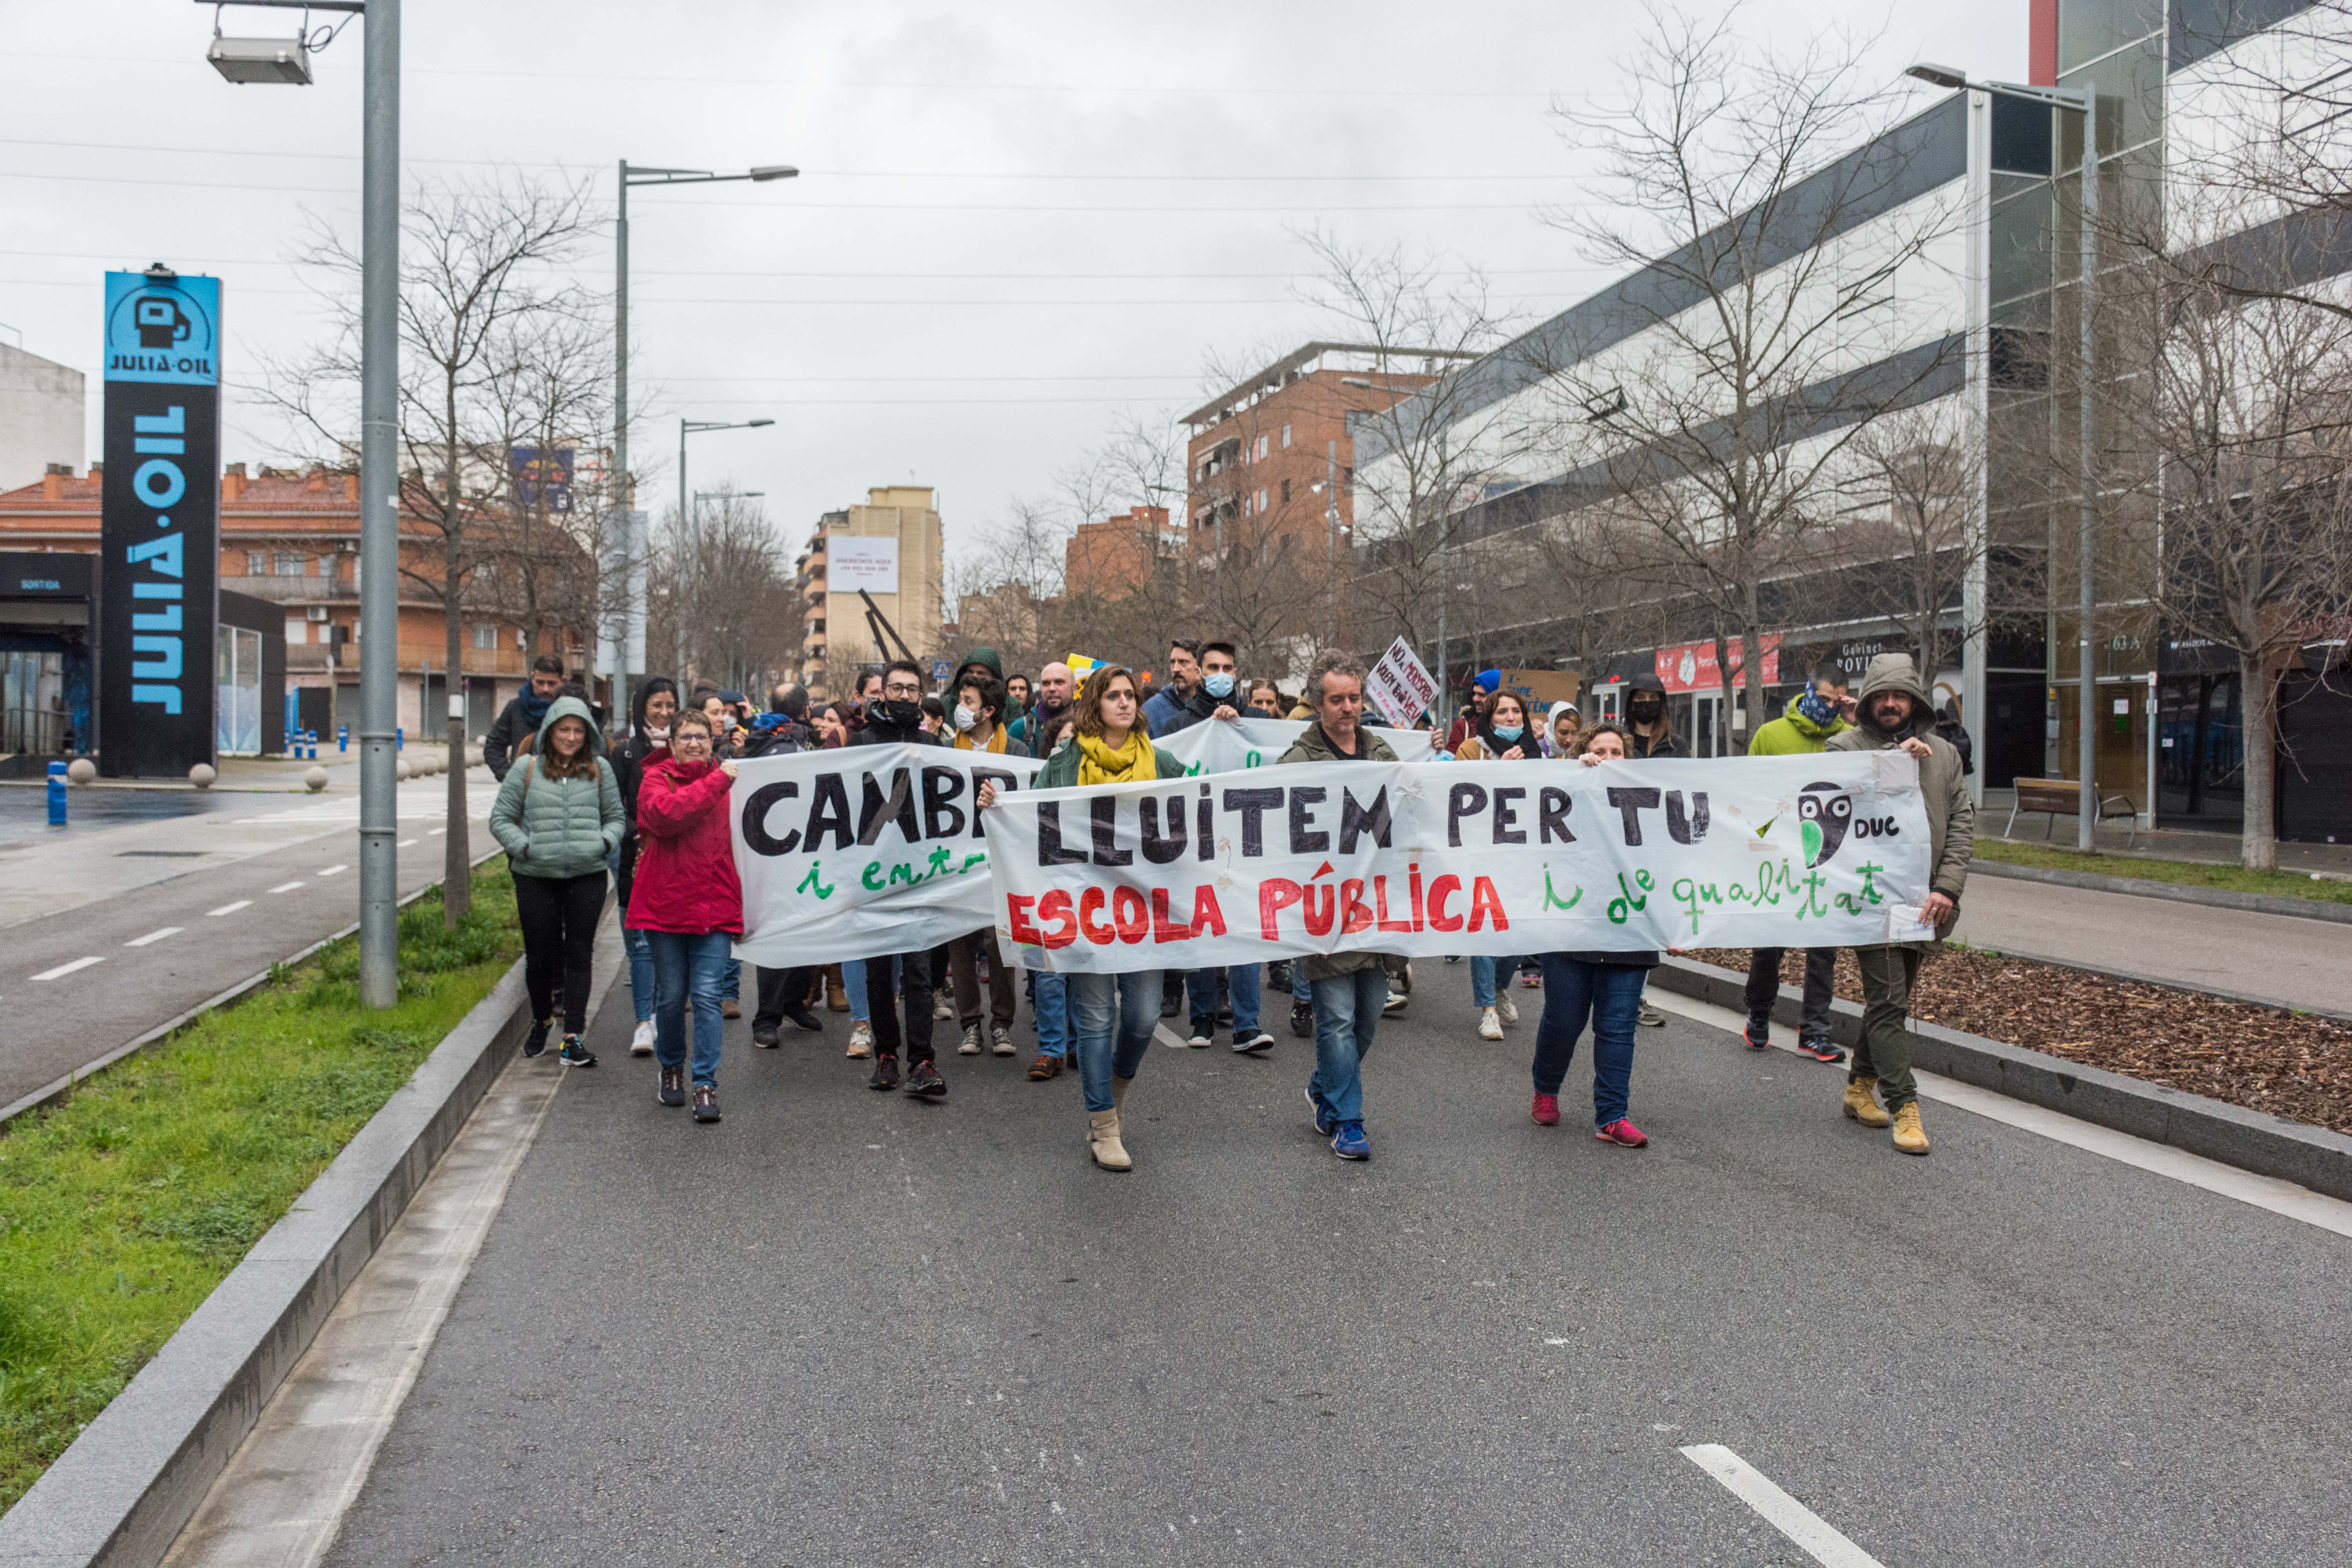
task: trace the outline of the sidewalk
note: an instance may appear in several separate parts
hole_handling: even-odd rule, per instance
[[[2126,847],[2132,835],[2120,818],[2100,824],[2095,841],[2099,854],[2126,858],[2180,860],[2234,866],[2240,863],[2241,837],[2234,833],[2166,827],[2138,831],[2136,847]],[[2352,845],[2279,842],[2276,863],[2280,870],[2313,872],[2352,878]],[[2077,847],[2076,819],[2069,818],[2053,823],[2043,814],[2026,814],[2018,816],[2010,841],[2070,851]],[[1999,840],[2011,819],[2014,791],[1988,788],[1977,814],[1979,837]]]

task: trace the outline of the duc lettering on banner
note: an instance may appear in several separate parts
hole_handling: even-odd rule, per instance
[[[1243,770],[1275,763],[1307,727],[1307,721],[1248,718],[1227,721],[1208,720],[1153,740],[1154,747],[1184,762],[1188,773],[1195,775]],[[1364,726],[1388,742],[1401,762],[1427,761],[1434,754],[1430,732]]]
[[[1908,939],[1931,877],[1928,831],[1915,762],[1898,751],[1715,761],[1543,762],[1498,768],[1434,763],[1297,764],[1244,774],[1025,793],[984,814],[997,933],[1009,956],[1027,967],[1064,973],[1202,967],[1320,952],[1493,955],[1703,946],[1850,946]]]
[[[902,744],[837,749],[743,761],[730,795],[735,858],[743,894],[744,935],[732,948],[737,957],[773,967],[825,963],[923,949],[988,927],[992,918],[986,845],[973,804],[980,780],[993,780],[1001,793],[1024,789],[1042,763],[1030,760],[938,747]]]

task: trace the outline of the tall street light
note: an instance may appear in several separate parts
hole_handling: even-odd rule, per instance
[[[615,232],[615,384],[614,484],[624,542],[627,630],[623,637],[614,682],[613,712],[618,715],[628,713],[630,676],[629,660],[631,648],[642,649],[646,614],[646,538],[635,521],[632,489],[628,477],[628,193],[632,187],[740,182],[764,183],[798,177],[798,168],[783,164],[756,166],[741,174],[718,174],[704,170],[634,166],[623,159],[618,165],[618,212]]]
[[[687,438],[689,435],[714,431],[772,426],[776,422],[772,418],[763,417],[739,422],[720,422],[681,420],[678,455],[679,519],[682,539],[686,542],[688,560],[699,578],[698,531],[693,524],[688,478],[688,454]],[[685,680],[686,649],[685,615],[677,616],[676,634],[677,650],[676,678],[683,688]]]
[[[364,1006],[389,1007],[397,1001],[396,743],[398,545],[396,507],[400,0],[236,0],[263,8],[331,11],[364,16],[361,373],[361,729],[360,992]],[[226,79],[236,83],[310,83],[309,54],[331,40],[332,34],[286,40],[223,37],[216,32],[206,56]]]
[[[2095,853],[2098,803],[2095,781],[2095,654],[2096,510],[2095,414],[2093,395],[2095,335],[2094,318],[2097,258],[2096,229],[2099,210],[2096,85],[2086,81],[2075,89],[1974,82],[1953,68],[1922,61],[1905,74],[1940,87],[2022,98],[2084,114],[2079,233],[2080,268],[2078,310],[2078,849]]]

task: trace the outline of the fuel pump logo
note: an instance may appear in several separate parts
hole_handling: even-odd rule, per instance
[[[172,300],[157,296],[145,296],[134,300],[134,321],[141,347],[144,349],[171,349],[185,342],[193,331],[193,323]]]
[[[110,273],[108,282],[104,377],[108,380],[213,384],[218,381],[217,279],[199,277],[156,278],[142,274]]]

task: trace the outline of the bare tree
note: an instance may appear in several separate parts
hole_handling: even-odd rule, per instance
[[[519,623],[524,649],[537,649],[546,631],[594,626],[599,620],[601,583],[597,564],[609,513],[601,465],[592,461],[610,438],[611,337],[606,326],[593,318],[567,312],[545,319],[511,320],[501,328],[485,397],[497,429],[503,488],[499,505],[478,519],[472,552],[478,563],[470,603]],[[523,467],[523,452],[533,453],[531,469]]]
[[[501,511],[509,483],[496,390],[509,355],[587,313],[587,300],[554,272],[595,229],[586,184],[561,185],[520,175],[468,182],[421,181],[404,202],[400,301],[399,496],[403,535],[435,535],[438,549],[402,551],[401,575],[441,605],[445,622],[445,678],[461,691],[467,584],[478,561],[477,525]],[[304,259],[339,281],[330,301],[339,327],[334,342],[320,351],[266,364],[266,395],[320,438],[350,450],[359,376],[357,287],[362,261],[351,237],[330,230],[320,235]],[[448,827],[445,840],[445,918],[453,927],[470,909],[470,848],[462,765],[448,769]],[[465,711],[461,701],[449,704],[448,740],[452,760],[463,759]]]
[[[1895,104],[1863,40],[1832,32],[1784,47],[1735,31],[1733,15],[1703,20],[1658,5],[1622,73],[1622,106],[1560,109],[1563,133],[1597,160],[1609,201],[1556,217],[1597,265],[1643,275],[1616,296],[1623,315],[1602,342],[1538,332],[1516,345],[1553,395],[1551,447],[1567,467],[1604,464],[1618,508],[1643,526],[1649,546],[1633,556],[1717,641],[1719,670],[1741,668],[1749,733],[1765,721],[1762,584],[1798,562],[1807,532],[1834,515],[1847,451],[1882,415],[1922,399],[1946,372],[1948,352],[1920,342],[1896,296],[1904,276],[1959,218],[1958,202],[1899,204],[1887,198],[1912,158],[1907,140],[1888,131]]]
[[[1843,564],[1843,577],[1861,605],[1896,623],[1928,679],[1956,662],[1958,650],[1985,629],[1982,611],[1967,620],[1965,587],[1984,563],[1985,549],[1975,518],[1974,488],[1985,464],[1982,445],[1969,415],[1952,398],[1885,416],[1860,434],[1852,446],[1844,486],[1844,507],[1822,541],[1822,557]],[[1963,623],[1953,628],[1946,623],[1956,605],[1963,607]]]
[[[697,680],[725,688],[751,690],[778,682],[799,666],[805,608],[784,542],[757,499],[736,494],[731,485],[701,498],[688,529],[672,508],[659,520],[653,554],[665,569],[652,579],[649,594],[649,639],[655,646],[677,647],[682,628],[688,659],[677,679],[688,689]]]
[[[1055,646],[1069,533],[1050,505],[1016,500],[1002,521],[985,528],[950,563],[950,583],[964,645],[996,647],[1008,674],[1033,671],[1063,655]]]

